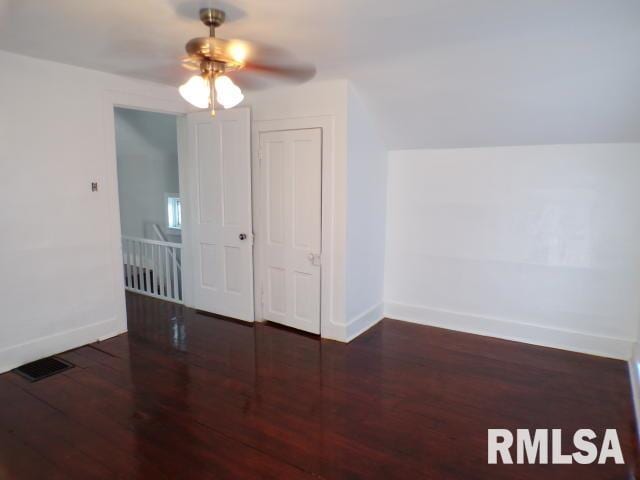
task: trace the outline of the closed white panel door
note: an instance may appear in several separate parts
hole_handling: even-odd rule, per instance
[[[214,118],[207,111],[187,115],[188,143],[188,193],[191,223],[190,230],[190,242],[193,267],[193,306],[198,309],[243,320],[253,321],[252,217],[251,208],[250,133],[250,116],[248,108],[218,112]]]
[[[261,168],[264,260],[262,269],[263,315],[265,319],[313,333],[320,333],[320,297],[321,209],[321,129],[306,129],[260,133],[260,162]]]

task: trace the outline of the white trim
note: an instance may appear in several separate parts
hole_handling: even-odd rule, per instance
[[[335,115],[322,115],[318,116],[254,121],[251,128],[252,142],[252,176],[254,241],[254,289],[255,321],[263,321],[262,306],[262,251],[260,230],[262,210],[260,202],[260,180],[259,137],[262,132],[322,128],[322,217],[321,308],[320,336],[347,342],[344,326],[335,322],[334,301],[334,283],[336,238],[334,238],[335,222],[334,210],[336,158],[335,151]]]
[[[38,358],[42,358],[65,351],[97,341],[113,337],[126,332],[126,323],[124,330],[119,318],[115,317],[107,320],[41,337],[16,345],[11,346],[0,350],[0,373],[5,372]]]
[[[111,274],[112,278],[113,298],[118,300],[116,321],[119,325],[115,330],[122,333],[127,331],[127,323],[124,276],[122,257],[122,248],[120,214],[118,187],[117,164],[115,129],[115,107],[127,108],[139,110],[172,114],[178,116],[186,114],[186,105],[178,100],[171,100],[166,98],[142,95],[119,91],[106,90],[103,99],[103,116],[105,151],[103,170],[103,190],[107,196],[107,201],[109,232]],[[74,346],[78,347],[88,342],[84,341]],[[181,193],[181,201],[184,205],[183,197]],[[180,154],[178,160],[180,166]]]
[[[193,297],[192,268],[193,262],[192,258],[191,239],[192,235],[191,230],[192,220],[188,203],[188,172],[187,165],[188,161],[187,120],[186,114],[177,117],[178,166],[179,172],[179,186],[182,212],[181,239],[182,245],[186,247],[182,249],[181,256],[183,295],[183,301],[186,306],[193,307]]]
[[[387,301],[384,308],[385,316],[390,318],[482,335],[589,354],[625,360],[630,359],[633,342],[626,339],[610,337],[575,331],[525,323],[504,319],[423,306],[410,305]]]
[[[380,302],[351,319],[345,324],[346,332],[346,340],[348,343],[375,325],[384,318],[384,303]]]
[[[164,195],[165,220],[164,225],[165,223],[165,229],[166,233],[173,234],[180,234],[183,228],[179,227],[171,227],[169,224],[168,201],[171,198],[178,198],[180,201],[180,208],[182,211],[182,201],[180,193],[174,192],[175,193],[165,192]],[[180,216],[182,217],[182,213]],[[177,121],[176,126],[177,128]]]
[[[629,371],[631,387],[631,391],[634,408],[636,424],[636,434],[640,437],[640,343],[634,343],[632,355],[629,361]]]

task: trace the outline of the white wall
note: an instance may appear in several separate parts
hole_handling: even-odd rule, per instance
[[[347,338],[352,339],[382,318],[383,310],[386,198],[387,178],[387,153],[382,144],[380,135],[372,121],[372,117],[358,90],[350,86],[348,94],[348,114],[347,217],[346,256],[346,302]]]
[[[391,317],[627,359],[638,334],[640,270],[640,195],[637,183],[640,172],[640,144],[539,146],[440,150],[395,151],[389,154],[388,184],[385,157],[365,107],[346,81],[339,79],[248,94],[245,104],[252,108],[253,121],[321,116],[330,119],[333,150],[331,330],[328,337],[347,340],[376,316],[384,278],[385,312]],[[120,228],[111,221],[116,198],[113,111],[107,107],[111,98],[131,99],[120,104],[164,104],[168,111],[184,108],[175,89],[0,52],[0,200],[12,207],[0,210],[4,231],[0,259],[0,295],[4,313],[0,328],[0,371],[51,354],[125,331],[124,295],[117,282],[121,266],[116,260]],[[387,187],[386,244],[383,234],[385,221],[385,183]],[[97,194],[89,191],[92,180],[101,184]]]
[[[393,151],[389,156],[389,169],[385,297],[387,316],[451,328],[619,358],[629,358],[632,343],[637,338],[640,301],[640,143],[586,145],[536,146],[436,150]]]
[[[180,242],[179,232],[167,230],[167,207],[165,201],[165,194],[179,194],[179,185],[176,117],[172,115],[121,108],[115,108],[116,147],[118,167],[118,186],[121,226],[123,235],[158,240],[151,225],[156,224],[164,231],[167,240]]]
[[[0,201],[4,206],[0,211],[0,222],[3,232],[0,248],[0,304],[3,310],[0,325],[0,372],[30,361],[125,331],[124,292],[115,286],[121,266],[116,263],[120,231],[112,208],[117,200],[115,181],[109,173],[115,171],[113,152],[113,112],[105,107],[112,95],[170,104],[178,98],[175,89],[78,68],[0,52]],[[93,180],[99,182],[99,191],[92,194],[90,185]]]

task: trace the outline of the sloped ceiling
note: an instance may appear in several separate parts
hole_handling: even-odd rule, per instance
[[[226,2],[199,0],[0,0],[0,49],[46,59],[178,86],[189,73],[176,66],[187,39],[207,33],[197,19],[198,8],[212,5],[228,11],[229,21],[218,32],[221,37],[247,39],[287,50],[293,56],[317,65],[318,78],[349,78],[365,99],[389,149],[567,143],[640,141],[640,0],[398,0],[386,3],[360,0],[249,0]]]

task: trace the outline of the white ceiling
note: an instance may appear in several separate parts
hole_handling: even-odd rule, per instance
[[[230,20],[217,32],[221,37],[248,39],[287,49],[293,56],[316,64],[319,78],[345,77],[351,80],[367,102],[390,149],[560,143],[640,141],[640,0],[397,0],[386,3],[361,0],[242,0],[227,2],[200,0],[0,0],[0,49],[71,64],[176,85],[189,73],[176,66],[187,39],[207,33],[196,17],[200,6],[216,6],[227,10]]]

